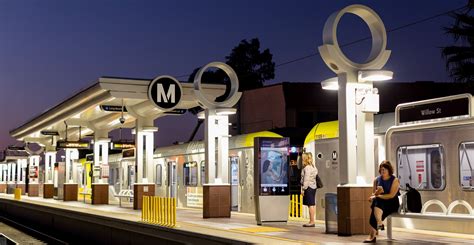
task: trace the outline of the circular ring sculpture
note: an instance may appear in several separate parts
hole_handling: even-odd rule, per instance
[[[447,209],[445,205],[439,200],[435,199],[434,199],[427,201],[423,206],[421,212],[421,214],[425,214],[429,206],[435,205],[439,206],[442,210],[442,212],[434,212],[436,213],[445,214],[443,215],[447,214]]]
[[[344,8],[332,14],[325,23],[323,31],[323,45],[319,47],[320,53],[327,66],[337,74],[345,72],[364,70],[381,69],[387,62],[391,52],[386,50],[387,40],[386,29],[381,19],[374,10],[364,5],[355,4]],[[342,52],[337,39],[337,27],[343,15],[347,14],[347,13],[356,15],[362,19],[369,27],[372,37],[372,45],[369,57],[365,63],[358,63],[351,60]]]
[[[241,96],[241,92],[238,92],[239,87],[239,83],[237,75],[233,69],[228,65],[224,63],[220,62],[211,62],[200,69],[197,73],[194,79],[194,91],[195,95],[202,106],[209,109],[222,108],[226,108],[234,106],[237,103]],[[202,76],[206,70],[210,68],[217,68],[224,71],[230,79],[230,88],[226,88],[226,91],[230,89],[229,94],[225,100],[221,102],[212,101],[207,98],[202,88],[202,84],[201,82]]]
[[[470,215],[474,216],[474,211],[471,205],[467,202],[463,200],[455,200],[448,206],[447,215],[452,215],[456,213],[452,213],[453,209],[457,206],[459,205],[463,206],[468,210],[469,214]]]

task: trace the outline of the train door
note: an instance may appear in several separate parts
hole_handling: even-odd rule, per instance
[[[239,207],[239,158],[235,156],[231,156],[229,160],[230,166],[231,186],[231,204],[232,211],[238,211]]]
[[[168,187],[168,197],[177,197],[177,187],[178,183],[177,170],[177,165],[175,161],[169,161],[167,165],[168,175],[168,179],[167,183]]]

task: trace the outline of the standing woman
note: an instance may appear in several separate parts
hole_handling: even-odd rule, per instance
[[[364,240],[364,243],[376,243],[376,234],[378,229],[384,230],[383,220],[391,214],[398,212],[399,206],[399,180],[392,174],[394,173],[393,168],[390,162],[385,160],[379,166],[379,176],[374,180],[373,187],[373,193],[368,200],[372,202],[371,207],[372,210],[369,222],[371,226],[371,229],[368,240]]]
[[[310,220],[308,224],[304,224],[303,227],[315,227],[315,198],[317,185],[316,184],[316,175],[319,173],[313,162],[312,153],[303,153],[302,159],[303,161],[303,168],[301,174],[301,193],[303,196],[303,205],[308,206],[309,212]]]

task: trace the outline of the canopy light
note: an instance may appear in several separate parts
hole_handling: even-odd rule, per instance
[[[236,114],[236,110],[237,111],[235,108],[218,108],[220,109],[216,109],[216,115],[222,116],[225,115],[231,115]]]
[[[95,143],[107,143],[111,141],[111,139],[109,138],[100,138],[96,140]]]
[[[358,78],[359,82],[372,81],[384,81],[391,80],[393,77],[393,73],[392,71],[384,70],[367,70],[363,71],[359,71],[358,76]]]
[[[158,128],[156,127],[143,127],[142,130],[142,132],[157,132],[158,130]]]
[[[338,90],[339,88],[338,82],[338,78],[337,77],[333,77],[325,80],[321,82],[321,85],[322,89],[327,90]]]
[[[197,114],[198,119],[200,119],[204,120],[205,118],[205,113],[206,112],[202,111],[198,113]]]

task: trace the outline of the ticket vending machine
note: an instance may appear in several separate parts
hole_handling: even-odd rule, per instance
[[[265,222],[287,222],[288,218],[288,209],[290,201],[289,192],[289,144],[289,138],[278,138],[256,137],[254,143],[254,174],[255,184],[254,186],[256,219],[258,226]]]

